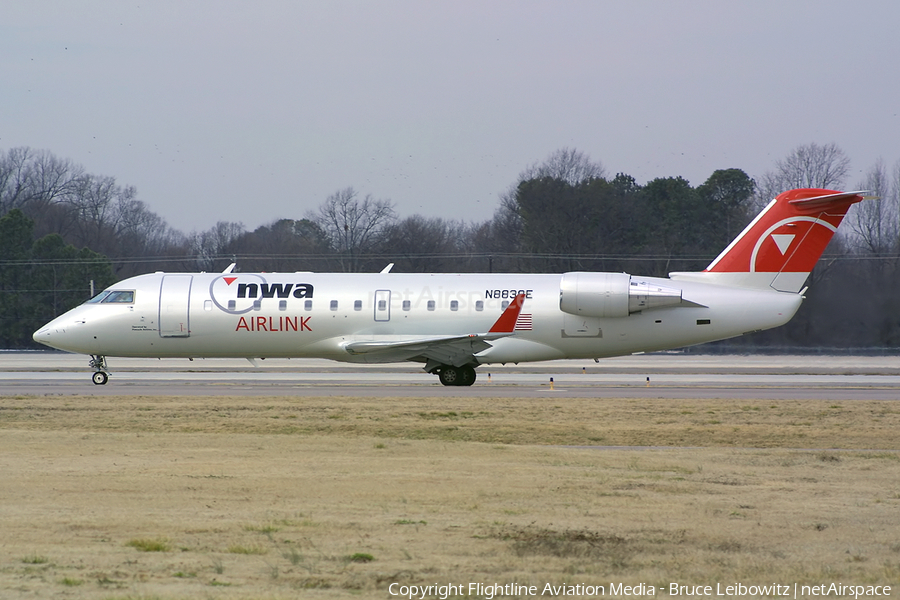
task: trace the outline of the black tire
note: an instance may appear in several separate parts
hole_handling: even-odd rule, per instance
[[[438,373],[439,378],[441,383],[446,386],[470,386],[476,381],[476,373],[474,368],[470,366],[455,367],[453,366],[444,366]]]
[[[445,366],[438,373],[440,382],[445,386],[453,386],[460,385],[459,381],[460,377],[460,371],[456,367],[450,366]]]
[[[105,385],[108,380],[108,375],[102,371],[97,371],[92,376],[92,380],[95,385]]]
[[[465,386],[469,386],[473,385],[476,379],[476,372],[474,368],[470,366],[464,366],[459,368],[459,372],[458,379],[456,385]]]

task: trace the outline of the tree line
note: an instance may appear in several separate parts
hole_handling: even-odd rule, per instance
[[[696,188],[682,177],[661,177],[641,184],[624,172],[609,176],[601,163],[574,149],[558,149],[542,161],[529,165],[500,197],[494,216],[483,222],[468,222],[416,215],[400,217],[390,199],[380,199],[347,186],[329,196],[316,208],[294,219],[280,219],[248,231],[241,223],[222,221],[205,231],[184,233],[174,229],[138,199],[135,188],[118,184],[113,177],[89,174],[80,166],[47,152],[15,147],[0,157],[0,348],[32,347],[31,333],[40,325],[90,297],[91,287],[98,291],[117,280],[147,271],[216,271],[236,262],[238,271],[378,271],[391,262],[395,272],[562,272],[575,270],[616,271],[663,277],[670,271],[703,269],[777,192],[796,187],[844,188],[848,184],[850,159],[834,144],[799,146],[756,181],[739,168],[719,169]],[[855,186],[881,197],[858,205],[814,272],[807,301],[790,326],[740,339],[738,343],[802,346],[813,345],[898,347],[900,342],[898,265],[900,258],[900,161],[891,169],[879,160]]]

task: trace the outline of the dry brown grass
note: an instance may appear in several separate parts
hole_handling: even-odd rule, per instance
[[[0,397],[0,597],[102,599],[386,597],[389,583],[609,583],[685,584],[829,582],[890,584],[900,579],[900,458],[897,435],[900,418],[893,402],[440,399],[69,397]],[[554,445],[678,446],[682,448],[632,449],[560,448]]]
[[[43,430],[76,429],[95,431],[190,433],[256,433],[261,434],[363,436],[528,445],[594,445],[789,448],[900,449],[900,403],[871,401],[759,400],[699,400],[588,398],[511,399],[507,398],[411,398],[265,397],[121,397],[76,396],[0,398],[0,427]]]

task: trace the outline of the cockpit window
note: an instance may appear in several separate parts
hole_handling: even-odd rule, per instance
[[[117,291],[113,290],[100,301],[103,303],[133,303],[135,292],[133,291]]]
[[[135,292],[133,291],[117,291],[113,290],[106,297],[102,299],[102,303],[133,303]]]
[[[102,301],[110,292],[109,290],[104,290],[86,302],[87,303],[98,303]]]
[[[104,290],[86,302],[87,304],[98,303],[108,303],[129,304],[134,302],[135,291],[131,290],[124,291],[120,290]]]

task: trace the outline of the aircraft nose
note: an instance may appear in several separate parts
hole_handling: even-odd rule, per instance
[[[96,337],[94,329],[88,326],[86,316],[76,308],[47,323],[33,333],[32,337],[35,342],[55,349],[80,353],[94,353],[96,342]]]
[[[52,340],[56,338],[57,340],[61,334],[65,333],[65,329],[53,327],[48,324],[33,333],[33,341],[46,345],[52,345]]]

